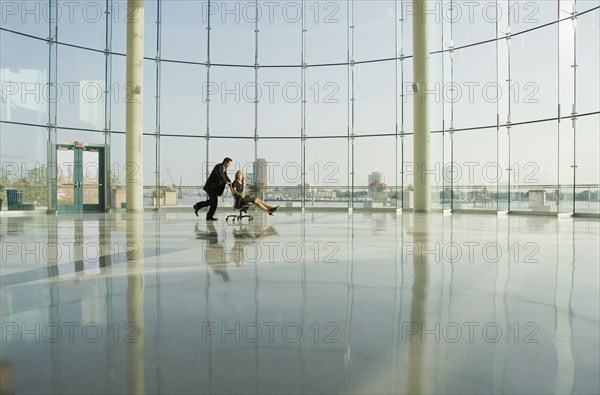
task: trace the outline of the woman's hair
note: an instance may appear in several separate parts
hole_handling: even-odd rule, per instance
[[[241,179],[240,178],[240,182],[243,186],[244,182],[244,175],[242,171],[241,170],[237,170],[235,174],[235,177],[236,181],[238,179],[238,175],[240,175]]]

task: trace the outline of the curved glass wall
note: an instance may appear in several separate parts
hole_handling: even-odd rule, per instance
[[[412,208],[412,157],[412,2],[399,0],[361,1],[144,1],[145,32],[144,101],[144,165],[145,205],[190,206],[199,198],[210,165],[230,156],[264,198],[294,207]],[[600,213],[600,44],[600,1],[546,0],[528,2],[506,1],[439,1],[430,3],[430,101],[431,203],[437,209]],[[1,184],[7,189],[22,189],[24,202],[43,210],[57,208],[47,186],[52,184],[53,144],[78,142],[108,147],[110,207],[120,209],[125,175],[125,59],[127,18],[142,11],[127,8],[127,1],[105,0],[78,2],[49,0],[3,3],[0,32],[1,131],[0,138]],[[155,198],[172,189],[178,194],[175,200]]]

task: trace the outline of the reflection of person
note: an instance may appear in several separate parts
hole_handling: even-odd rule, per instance
[[[214,217],[218,204],[218,197],[222,195],[226,185],[231,185],[231,181],[227,175],[226,171],[231,166],[232,162],[231,158],[226,157],[223,162],[215,166],[207,180],[203,188],[205,190],[209,197],[206,201],[198,202],[193,206],[196,217],[199,210],[205,207],[210,206],[206,216],[206,221],[214,221],[218,219]]]
[[[235,199],[239,199],[237,206],[243,206],[251,203],[255,205],[264,211],[269,213],[270,216],[277,210],[279,206],[272,206],[268,205],[260,199],[243,193],[244,189],[244,175],[242,171],[238,170],[235,175],[235,180],[231,186],[233,195]]]
[[[226,267],[228,262],[226,257],[224,245],[218,241],[218,233],[215,227],[212,223],[207,223],[207,233],[201,233],[196,225],[197,237],[199,239],[203,239],[207,241],[207,243],[204,249],[204,258],[209,267],[211,267],[214,272],[222,277],[224,281],[232,281]]]
[[[271,235],[276,235],[277,233],[273,227],[269,226],[268,228],[264,229],[259,233],[252,235],[248,232],[246,228],[235,230],[233,234],[234,238],[234,244],[231,249],[230,255],[238,268],[244,264],[244,251],[245,247],[251,244],[256,245],[265,237]]]

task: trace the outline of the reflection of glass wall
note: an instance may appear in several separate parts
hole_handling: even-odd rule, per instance
[[[290,205],[389,208],[412,207],[412,38],[411,2],[401,0],[304,2],[288,1],[274,3],[245,1],[219,2],[145,1],[144,140],[144,180],[147,205],[153,204],[153,193],[176,192],[175,204],[185,206],[200,195],[206,175],[206,162],[214,163],[229,155],[252,176],[257,158],[265,159],[269,170],[265,199],[287,200]],[[597,2],[541,1],[527,2],[438,2],[432,5],[431,44],[431,140],[432,208],[600,213],[598,168],[600,127],[599,30],[600,7]],[[113,0],[74,5],[54,0],[13,3],[3,15],[0,33],[1,124],[0,147],[3,186],[18,188],[47,164],[47,142],[111,143],[111,181],[116,188],[124,179],[126,2]],[[24,199],[38,207],[47,207],[47,185],[39,181],[28,187]],[[48,7],[56,4],[61,12],[56,20],[49,18]],[[46,39],[56,26],[60,34],[51,46]],[[56,110],[56,135],[47,131]],[[29,134],[34,144],[23,144],[22,134]],[[56,87],[55,101],[48,86]]]

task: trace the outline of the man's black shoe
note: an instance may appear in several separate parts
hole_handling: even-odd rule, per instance
[[[205,220],[210,221],[216,221],[219,219],[215,217],[211,217],[213,218],[208,218]]]
[[[198,212],[200,208],[198,205],[199,204],[194,204],[194,207],[193,205],[195,215],[198,217]]]

